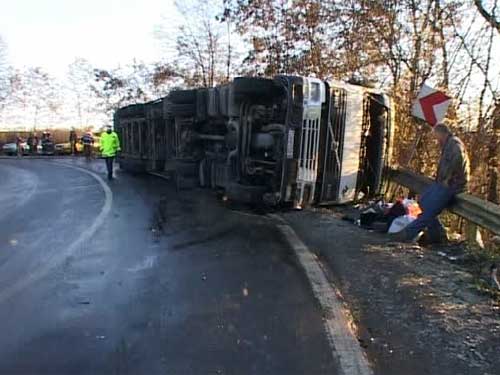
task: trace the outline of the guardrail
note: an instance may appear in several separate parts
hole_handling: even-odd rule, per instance
[[[469,194],[462,193],[456,196],[455,203],[449,209],[449,211],[466,219],[500,236],[500,206],[473,196]],[[404,169],[389,169],[388,174],[390,180],[398,184],[408,188],[418,193],[422,192],[433,181],[429,178]]]

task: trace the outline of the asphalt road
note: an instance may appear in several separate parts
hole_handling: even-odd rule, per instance
[[[0,333],[0,374],[337,374],[336,365],[325,334],[321,312],[306,280],[288,248],[269,219],[224,208],[209,191],[196,190],[177,193],[167,182],[158,178],[117,173],[117,179],[108,184],[81,170],[48,160],[0,160]],[[96,162],[88,167],[104,178],[103,164]]]

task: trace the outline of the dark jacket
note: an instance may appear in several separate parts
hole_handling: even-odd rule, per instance
[[[469,159],[463,142],[457,137],[451,134],[443,147],[437,173],[436,182],[448,187],[456,193],[467,191],[470,175]]]
[[[85,145],[92,145],[94,143],[94,139],[92,135],[88,134],[86,134],[82,136],[82,143]]]

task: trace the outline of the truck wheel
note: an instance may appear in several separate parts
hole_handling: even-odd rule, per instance
[[[215,161],[212,161],[210,164],[210,187],[213,189],[215,189],[217,185],[216,182],[216,165]]]
[[[174,116],[183,116],[187,117],[194,116],[196,113],[196,108],[195,104],[170,104],[168,107],[168,111]]]
[[[208,160],[204,159],[200,161],[199,166],[199,183],[201,187],[205,187],[207,186],[209,182],[206,177],[207,173],[206,172],[207,161]]]
[[[206,89],[199,89],[201,90],[197,90],[196,109],[196,114],[197,120],[201,122],[206,120],[208,115],[207,111],[208,99],[208,90]]]
[[[169,95],[168,97],[170,102],[174,103],[175,104],[192,104],[196,102],[196,94],[197,90],[179,90],[177,91],[172,91]]]
[[[235,95],[251,95],[256,96],[263,95],[267,97],[279,89],[277,87],[271,80],[260,78],[255,78],[241,77],[239,78],[235,78],[232,84],[232,88]]]
[[[174,181],[176,190],[178,193],[181,189],[182,191],[182,179],[183,179],[181,175],[177,172],[175,172],[174,175]]]

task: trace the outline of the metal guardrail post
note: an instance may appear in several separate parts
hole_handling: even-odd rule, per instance
[[[500,206],[468,194],[463,193],[456,196],[456,202],[448,209],[453,213],[462,217],[500,236]],[[405,187],[410,188],[418,193],[423,191],[433,181],[429,178],[404,169],[388,169],[388,175],[390,180]]]

